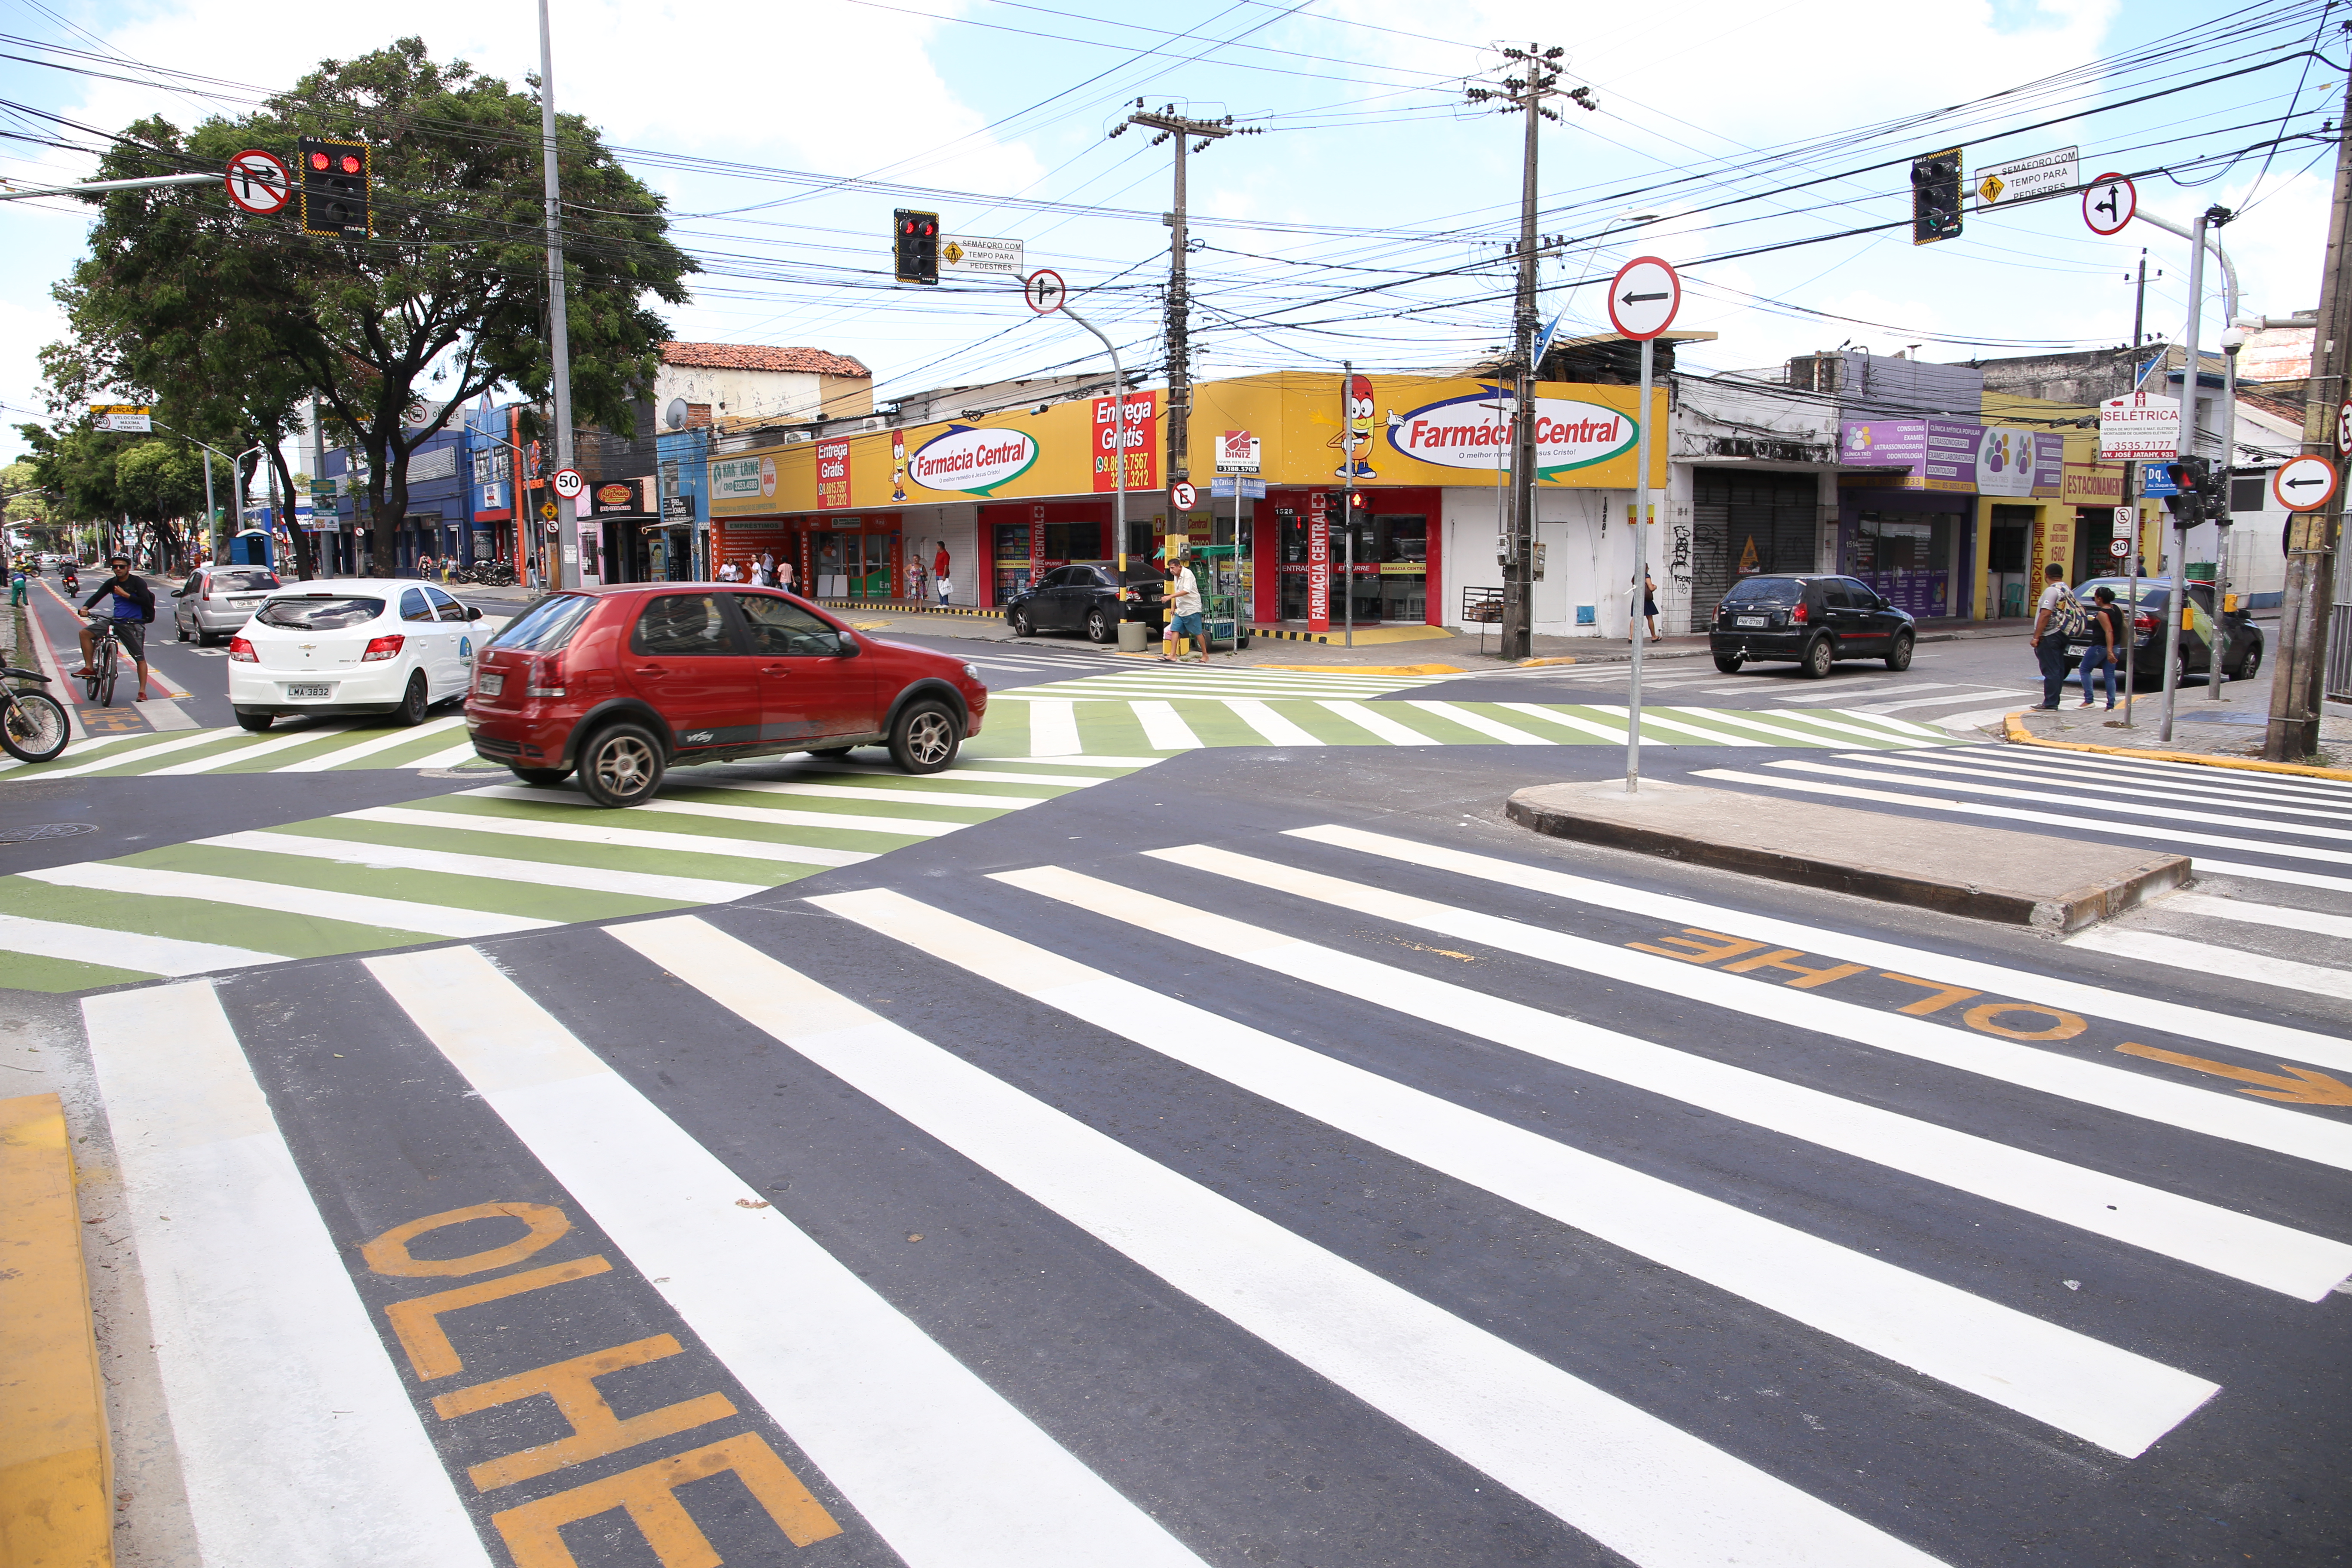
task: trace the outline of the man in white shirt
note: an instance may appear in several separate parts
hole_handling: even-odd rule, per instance
[[[1165,650],[1179,637],[1190,637],[1200,648],[1200,663],[1208,664],[1211,653],[1203,625],[1203,603],[1194,574],[1181,557],[1171,563],[1167,601],[1170,617],[1163,634],[1163,651],[1160,657],[1162,662],[1175,662]]]
[[[2040,710],[2054,710],[2060,708],[2066,678],[2067,633],[2061,622],[2071,618],[2079,622],[2082,613],[2065,581],[2063,565],[2053,561],[2045,567],[2046,585],[2037,603],[2036,617],[2029,644],[2035,650],[2044,687]]]

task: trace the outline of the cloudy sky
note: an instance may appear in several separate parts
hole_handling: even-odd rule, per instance
[[[2228,10],[2177,0],[1944,0],[1932,7],[1824,0],[1685,0],[1611,9],[1502,0],[1177,0],[1108,11],[1066,0],[784,0],[724,9],[666,0],[552,0],[558,107],[586,115],[672,205],[678,240],[707,261],[673,327],[682,338],[818,345],[871,364],[880,395],[1089,362],[1095,344],[1068,323],[1031,318],[1009,286],[979,279],[929,290],[889,286],[887,231],[894,205],[937,206],[948,232],[1023,239],[1029,263],[1061,270],[1136,365],[1155,360],[1171,154],[1143,131],[1108,137],[1135,100],[1256,129],[1191,158],[1196,339],[1207,376],[1276,366],[1423,369],[1460,363],[1508,339],[1510,282],[1496,245],[1516,228],[1521,123],[1465,103],[1464,88],[1496,77],[1500,40],[1563,46],[1564,86],[1589,85],[1598,111],[1566,104],[1540,131],[1542,232],[1565,240],[1542,277],[1566,332],[1605,329],[1597,279],[1638,253],[1691,265],[1684,326],[1721,333],[1684,358],[1699,368],[1759,367],[1848,342],[1953,360],[2124,342],[2132,330],[2131,268],[2149,250],[2148,330],[2178,338],[2187,314],[2186,243],[2142,224],[2110,240],[2088,233],[2074,199],[1969,216],[1960,240],[1915,248],[1906,227],[1825,238],[1907,218],[1909,156],[1963,144],[1969,172],[2074,145],[2084,173],[2139,172],[2142,206],[2181,223],[2214,202],[2245,213],[2224,232],[2251,310],[2282,314],[2315,302],[2343,70],[2298,49],[2341,60],[2347,40],[2318,0]],[[184,123],[241,113],[325,58],[360,54],[403,32],[515,83],[537,67],[536,7],[523,0],[415,0],[393,13],[247,0],[232,8],[184,0],[0,0],[0,178],[46,184],[84,174],[89,139],[43,116],[111,130],[154,112]],[[0,203],[0,400],[11,424],[40,407],[36,351],[63,331],[47,290],[81,254],[87,213],[68,200]]]

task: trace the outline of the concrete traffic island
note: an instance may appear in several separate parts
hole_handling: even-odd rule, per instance
[[[1630,795],[1621,779],[1528,787],[1511,795],[1507,816],[1539,833],[1892,902],[2063,934],[2081,929],[2187,882],[2189,858],[1998,829],[1912,818],[1649,780]]]

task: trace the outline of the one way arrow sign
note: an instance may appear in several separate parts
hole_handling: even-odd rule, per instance
[[[2273,494],[2283,508],[2294,512],[2315,510],[2326,506],[2336,492],[2338,478],[2336,465],[2320,457],[2307,456],[2294,458],[2273,472],[2272,482]]]
[[[1644,257],[1628,262],[1615,276],[1610,287],[1608,305],[1611,321],[1622,336],[1637,341],[1654,339],[1666,330],[1678,312],[1681,289],[1679,277],[1671,266],[1660,258]]]

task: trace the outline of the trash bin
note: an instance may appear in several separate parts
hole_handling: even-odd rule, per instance
[[[1122,620],[1117,626],[1117,649],[1123,653],[1139,653],[1147,650],[1149,628],[1145,622]]]

